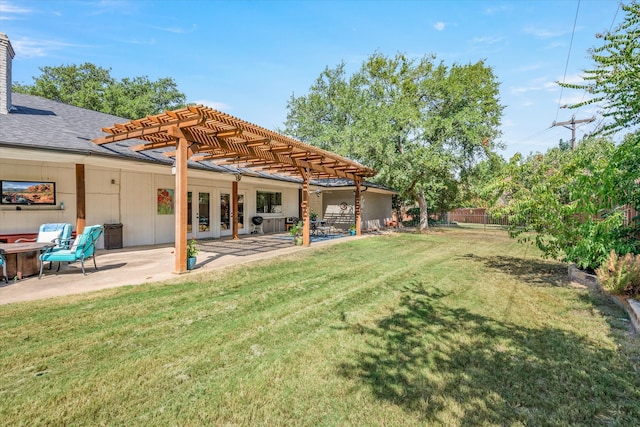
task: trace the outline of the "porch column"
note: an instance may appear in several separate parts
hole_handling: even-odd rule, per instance
[[[354,180],[355,186],[356,188],[355,193],[355,219],[356,235],[359,236],[361,235],[361,196],[360,183],[358,180]]]
[[[187,256],[186,258],[187,238],[187,169],[188,149],[189,143],[186,138],[182,137],[176,141],[176,151],[175,164],[176,168],[175,183],[175,273],[182,273],[186,271]]]
[[[86,211],[85,202],[86,198],[85,181],[85,171],[84,164],[76,164],[76,231],[76,235],[80,235],[85,227],[86,225]]]
[[[238,180],[232,182],[232,194],[231,198],[232,198],[231,202],[232,214],[232,240],[239,240],[238,229]]]
[[[309,184],[310,174],[307,168],[299,168],[300,174],[303,180],[302,187],[302,198],[301,207],[302,211],[303,231],[303,246],[310,246],[310,220],[309,197]]]

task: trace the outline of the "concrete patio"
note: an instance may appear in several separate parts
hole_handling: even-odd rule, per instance
[[[319,247],[345,241],[348,235],[337,235],[327,239],[314,239],[309,247],[294,246],[291,237],[286,234],[270,234],[266,235],[243,235],[238,241],[228,238],[204,240],[197,241],[200,251],[195,269],[182,275],[173,274],[174,262],[174,248],[172,244],[166,245],[132,247],[116,250],[98,250],[96,256],[97,272],[94,268],[93,260],[85,261],[86,277],[82,274],[80,262],[64,266],[56,273],[57,264],[50,270],[45,267],[42,279],[38,279],[38,275],[15,281],[0,282],[0,304],[28,301],[82,293],[128,285],[135,285],[184,277],[223,268],[234,265],[272,258],[299,251],[312,250]]]

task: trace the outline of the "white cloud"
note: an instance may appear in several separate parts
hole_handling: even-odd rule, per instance
[[[223,111],[227,111],[232,110],[231,106],[222,102],[215,101],[204,99],[200,99],[202,100],[188,101],[194,103],[198,105],[202,105],[218,110]]]
[[[145,45],[152,46],[157,44],[157,40],[155,38],[151,38],[147,40],[137,39],[130,39],[122,42],[135,45]]]
[[[550,82],[547,78],[538,78],[531,81],[526,85],[514,87],[510,88],[510,94],[523,94],[529,92],[535,91],[548,90],[554,86],[558,89],[558,85],[554,82]]]
[[[477,37],[472,40],[472,43],[478,45],[492,45],[500,42],[504,39],[501,37],[486,36],[484,37]]]
[[[186,29],[181,27],[150,27],[161,31],[163,31],[168,32],[176,34],[181,34],[192,33],[196,31],[198,26],[194,23],[190,29]]]
[[[438,31],[442,31],[444,30],[446,25],[445,23],[440,21],[440,22],[435,23],[433,27]]]
[[[32,10],[12,5],[11,3],[7,2],[4,2],[0,3],[0,13],[13,13],[17,14],[26,13],[30,13],[31,11]]]
[[[553,30],[532,26],[528,26],[523,29],[524,33],[532,35],[539,38],[548,38],[559,37],[567,34],[572,31],[566,30]]]
[[[573,74],[575,75],[570,75],[565,77],[564,82],[570,84],[580,84],[584,83],[583,75],[581,74]],[[563,81],[559,77],[558,81]]]
[[[559,48],[563,48],[567,47],[567,43],[562,41],[555,41],[548,44],[544,47],[544,49],[549,50]]]
[[[12,40],[11,43],[16,53],[16,56],[23,58],[43,57],[49,55],[52,51],[56,51],[68,47],[90,47],[90,46],[66,43],[48,40],[40,40],[24,38],[17,40]]]
[[[494,15],[503,12],[507,12],[513,10],[512,6],[510,5],[500,5],[502,6],[497,6],[489,7],[485,8],[484,13],[486,15]]]
[[[513,70],[515,72],[522,72],[533,71],[541,69],[545,67],[545,63],[540,62],[532,64],[524,65]]]
[[[10,20],[19,19],[19,16],[15,15],[20,15],[29,14],[33,10],[22,7],[17,6],[3,0],[0,4],[0,21],[6,20]]]

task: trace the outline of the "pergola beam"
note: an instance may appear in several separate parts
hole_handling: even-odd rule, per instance
[[[322,178],[337,177],[351,179],[356,185],[357,199],[360,194],[359,185],[367,177],[375,175],[375,171],[343,157],[266,129],[204,106],[191,106],[135,120],[101,129],[109,135],[92,140],[99,145],[134,139],[145,141],[129,148],[135,151],[157,150],[172,147],[176,149],[164,151],[163,156],[175,157],[176,171],[175,186],[176,208],[175,237],[176,253],[175,268],[176,272],[186,271],[187,177],[187,163],[189,159],[196,161],[210,161],[217,165],[235,165],[239,167],[270,171],[301,177],[303,184],[301,208],[305,222],[303,244],[309,245],[309,182],[312,176]],[[237,210],[237,180],[232,193],[235,213]],[[360,205],[356,200],[356,223],[360,229]],[[237,237],[237,224],[234,224],[233,237]]]
[[[93,142],[99,145],[130,139],[142,138],[148,135],[152,135],[168,131],[171,127],[186,128],[196,126],[203,123],[206,119],[203,117],[196,117],[198,118],[182,119],[151,126],[145,126],[141,129],[130,129],[126,126],[120,125],[120,127],[115,126],[112,128],[102,128],[102,131],[106,133],[115,133],[112,135],[94,139]],[[114,128],[121,130],[123,127],[125,130],[121,132],[111,132]]]

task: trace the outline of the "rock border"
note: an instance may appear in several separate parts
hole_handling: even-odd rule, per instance
[[[628,298],[612,295],[602,288],[596,276],[585,272],[579,269],[574,265],[569,265],[568,270],[569,279],[582,284],[609,296],[615,303],[627,312],[636,333],[638,336],[640,333],[640,301],[630,298]]]

